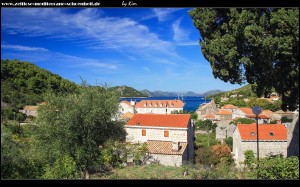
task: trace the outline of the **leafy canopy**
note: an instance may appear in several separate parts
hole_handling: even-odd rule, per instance
[[[193,20],[194,25],[199,31],[201,35],[200,42],[202,52],[204,56],[210,63],[214,77],[233,84],[241,84],[247,82],[254,85],[253,89],[258,96],[269,95],[273,87],[282,97],[282,103],[281,108],[284,110],[296,110],[299,104],[299,86],[298,82],[299,76],[299,8],[254,8],[250,9],[236,8],[222,8],[218,9],[206,8],[194,8],[188,12]]]
[[[46,97],[46,104],[42,106],[38,109],[38,114],[36,122],[39,126],[39,130],[34,138],[35,144],[37,151],[41,153],[42,157],[49,161],[50,167],[59,168],[62,163],[75,163],[76,172],[71,168],[63,168],[65,172],[55,172],[49,169],[46,177],[53,177],[53,174],[58,174],[65,177],[74,177],[76,173],[81,173],[83,177],[89,178],[89,168],[102,164],[100,159],[101,153],[99,147],[104,145],[109,139],[116,140],[124,140],[126,132],[120,122],[112,120],[118,109],[118,97],[105,86],[101,87],[93,87],[83,84],[78,93],[58,94],[48,94]],[[73,174],[70,176],[66,175]]]

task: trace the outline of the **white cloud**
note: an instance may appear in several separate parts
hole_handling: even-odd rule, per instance
[[[157,8],[153,9],[153,11],[156,18],[157,16],[158,21],[161,22],[167,21],[167,20],[171,18],[172,13],[178,11],[182,9],[183,8]]]
[[[2,32],[11,33],[15,33],[29,37],[43,36],[49,39],[62,40],[70,42],[75,45],[85,48],[103,52],[107,51],[109,52],[113,51],[126,56],[131,56],[137,59],[153,63],[160,63],[168,65],[173,65],[179,63],[183,63],[187,60],[178,55],[173,41],[166,41],[159,38],[158,34],[154,33],[146,26],[130,18],[106,16],[102,10],[89,8],[77,11],[76,13],[71,14],[63,9],[53,9],[49,8],[33,9],[29,8],[23,9],[22,8],[14,9],[9,9],[2,9],[1,15],[2,27]],[[182,9],[176,8],[164,8],[162,9],[153,9],[153,12],[160,22],[168,20],[173,13]],[[177,45],[191,45],[187,39],[176,44]],[[177,28],[177,38],[184,37],[178,26]],[[91,63],[89,65],[100,66],[95,64]]]
[[[15,45],[5,44],[1,44],[1,48],[14,50],[25,51],[48,51],[47,49],[38,47],[32,47],[20,45]]]
[[[199,45],[198,41],[191,41],[189,37],[189,31],[185,30],[180,27],[180,24],[182,20],[182,18],[180,18],[176,20],[172,25],[173,30],[174,34],[173,39],[176,43],[176,44],[181,46],[192,45]]]

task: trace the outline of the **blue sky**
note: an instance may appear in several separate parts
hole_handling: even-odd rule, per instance
[[[80,76],[91,85],[107,83],[112,86],[127,85],[140,90],[147,89],[151,91],[159,90],[164,91],[174,91],[181,92],[190,91],[201,93],[214,89],[220,89],[225,91],[241,87],[240,85],[233,85],[214,78],[210,66],[201,53],[199,42],[200,35],[188,14],[188,8],[72,8],[15,8],[1,8],[1,59],[15,59],[31,62],[42,68],[46,69],[76,83],[81,83]]]

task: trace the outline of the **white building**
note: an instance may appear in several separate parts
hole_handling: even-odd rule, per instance
[[[258,136],[259,136],[259,158],[265,157],[270,154],[281,154],[286,157],[287,155],[287,128],[282,124],[259,124],[258,130],[259,130]],[[255,123],[251,124],[238,124],[233,134],[233,152],[235,161],[238,165],[244,162],[245,158],[244,152],[248,150],[252,150],[255,154],[255,157],[257,157],[257,135],[256,124]]]
[[[194,157],[194,128],[190,118],[190,114],[135,114],[132,119],[128,121],[125,127],[127,133],[126,140],[128,142],[134,143],[141,142],[146,142],[148,151],[150,158],[146,163],[157,162],[163,165],[172,166],[178,166],[182,165],[186,161],[193,161]]]
[[[124,100],[119,103],[120,107],[120,113],[123,114],[127,113],[128,112],[134,114],[135,112],[134,108],[135,104],[135,102],[133,101],[129,102],[125,100]]]
[[[142,100],[135,105],[135,109],[137,113],[146,114],[146,113],[163,114],[170,114],[172,113],[170,112],[183,110],[183,102],[180,100]]]

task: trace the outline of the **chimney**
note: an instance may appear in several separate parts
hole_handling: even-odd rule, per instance
[[[179,142],[174,142],[173,140],[172,145],[172,151],[179,151]]]
[[[236,123],[239,124],[241,124],[241,122]]]
[[[132,99],[130,103],[132,105],[130,106],[135,106],[135,101],[132,101]]]
[[[282,124],[281,120],[277,120],[277,124]]]

